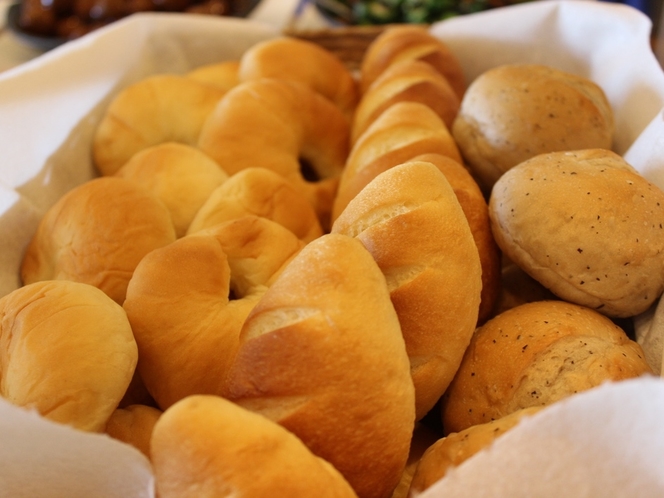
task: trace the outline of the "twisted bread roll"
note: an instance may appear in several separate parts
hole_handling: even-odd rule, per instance
[[[146,254],[153,250],[170,244],[176,237],[171,217],[166,207],[153,195],[128,180],[112,177],[102,177],[84,183],[65,194],[43,217],[25,253],[21,266],[21,274],[24,284],[53,279],[78,281],[98,287],[119,304],[123,304],[128,283],[136,266]]]
[[[245,319],[280,270],[305,245],[289,231],[276,223],[264,218],[248,216],[221,224],[204,231],[184,237],[165,247],[150,253],[139,264],[128,288],[124,307],[135,335],[139,351],[138,369],[147,388],[161,409],[165,409],[190,394],[204,393],[217,394],[222,392],[225,378],[238,346],[240,330]]]
[[[45,418],[86,431],[101,431],[123,396],[132,378],[137,360],[137,349],[130,325],[121,307],[98,289],[90,285],[67,281],[48,281],[30,284],[17,289],[0,299],[0,379],[0,395],[15,405],[37,410]]]
[[[151,406],[141,405],[130,405],[124,408],[118,408],[111,415],[106,424],[105,431],[109,436],[132,446],[142,452],[146,457],[150,458],[150,442],[155,424],[162,414],[162,411]]]
[[[201,207],[216,188],[227,180],[228,176],[213,160],[194,147],[174,142],[167,142],[142,150],[136,154],[116,172],[115,176],[130,180],[151,192],[165,204],[171,214],[177,237],[183,236],[187,231],[190,224]]]
[[[308,242],[320,236],[323,232],[313,207],[300,191],[296,190],[284,177],[268,169],[251,167],[236,173],[211,193],[192,221],[188,231],[190,234],[226,221],[248,215],[254,215],[267,218],[280,224],[292,231],[301,240]]]
[[[342,473],[360,497],[389,497],[399,480],[407,460],[414,423],[414,390],[398,319],[391,302],[384,277],[372,257],[358,240],[339,234],[329,234],[312,241],[296,256],[265,294],[245,322],[236,359],[229,373],[226,397],[244,407],[270,418],[298,436],[314,454],[328,461]]]
[[[213,86],[225,92],[240,84],[239,72],[240,62],[236,60],[227,61],[209,64],[201,66],[187,73],[186,76],[199,82]]]
[[[476,331],[454,380],[445,395],[442,406],[443,426],[446,433],[459,432],[472,426],[500,418],[523,408],[548,405],[575,393],[590,389],[606,381],[617,381],[652,373],[638,344],[628,338],[624,331],[606,317],[589,308],[562,301],[538,301],[517,306],[491,319]]]
[[[329,463],[313,455],[298,438],[270,420],[240,407],[220,397],[199,395],[188,397],[169,408],[156,424],[152,441],[152,456],[157,494],[162,498],[199,498],[203,496],[240,496],[248,498],[279,497],[288,498],[314,496],[324,498],[352,498],[356,496],[349,484]]]
[[[390,169],[378,176],[351,201],[333,225],[332,232],[355,237],[370,251],[386,278],[391,300],[397,313],[410,362],[410,370],[416,392],[416,418],[420,419],[435,405],[454,377],[477,322],[481,290],[481,267],[478,253],[467,221],[452,188],[442,173],[432,163],[410,162]]]
[[[339,178],[348,153],[349,124],[339,109],[328,100],[300,83],[266,78],[241,84],[226,94],[206,121],[198,142],[199,147],[231,175],[250,167],[262,167],[273,170],[284,177],[306,196],[313,206],[324,228],[328,226],[331,209]],[[301,163],[311,166],[311,172],[304,169]]]
[[[102,175],[112,175],[136,153],[148,147],[161,143],[171,141],[192,145],[196,145],[200,131],[206,118],[223,95],[225,91],[198,82],[185,76],[171,75],[155,75],[141,80],[125,88],[112,100],[95,132],[92,148],[94,163]]]

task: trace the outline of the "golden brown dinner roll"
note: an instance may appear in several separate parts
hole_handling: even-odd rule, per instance
[[[661,295],[664,288],[664,259],[662,255],[664,240],[664,193],[641,176],[617,154],[602,149],[544,154],[520,164],[505,174],[495,186],[490,202],[490,213],[495,239],[505,254],[525,271],[560,298],[590,307],[612,317],[629,317],[645,311]]]
[[[517,306],[491,319],[476,331],[453,382],[443,398],[442,410],[443,426],[446,433],[459,432],[471,426],[495,420],[523,408],[548,405],[573,394],[590,389],[606,381],[618,381],[652,373],[640,346],[629,338],[624,331],[605,316],[589,308],[562,301],[538,301]]]
[[[564,72],[548,66],[527,64],[511,64],[497,67],[485,72],[473,81],[463,99],[459,113],[452,128],[452,133],[465,160],[484,191],[488,192],[499,177],[510,168],[538,154],[551,152],[595,148],[611,149],[614,130],[613,112],[602,89],[587,78]]]
[[[240,496],[248,498],[279,497],[309,497],[352,498],[356,495],[340,473],[329,463],[316,456],[294,435],[269,419],[254,413],[220,397],[208,395],[194,395],[180,401],[165,412],[155,426],[152,442],[152,457],[157,492],[160,498],[198,498],[204,496]]]
[[[324,228],[328,227],[331,208],[338,183],[348,152],[349,123],[340,110],[328,100],[301,83],[265,78],[241,84],[226,94],[206,121],[200,136],[199,147],[231,175],[249,167],[262,167],[270,169],[283,176],[307,197],[313,206]]]
[[[132,378],[137,360],[137,349],[130,325],[121,307],[97,288],[83,283],[64,281],[48,281],[28,284],[0,298],[0,346],[3,352],[0,356],[0,395],[12,404],[35,410],[47,419],[72,426],[83,431],[102,431],[107,421],[123,396]]]
[[[394,166],[401,164],[419,155],[427,153],[437,153],[451,158],[459,162],[462,161],[459,151],[449,131],[442,120],[427,106],[418,102],[398,102],[382,113],[367,129],[353,145],[340,180],[332,212],[332,220],[336,219],[348,203],[353,198],[374,178],[379,174]]]
[[[192,78],[178,75],[161,74],[144,78],[122,89],[113,99],[106,110],[95,132],[93,140],[93,157],[95,165],[102,175],[112,175],[137,152],[151,146],[170,141],[196,145],[202,125],[225,91],[199,82]]]
[[[473,426],[457,433],[453,433],[437,441],[426,450],[419,461],[411,481],[409,496],[414,497],[421,493],[441,479],[447,474],[448,470],[459,465],[480,451],[488,447],[499,437],[517,425],[523,418],[533,415],[543,407],[531,407],[517,411],[499,419]]]
[[[243,54],[240,62],[239,77],[242,82],[264,78],[276,78],[302,83],[336,104],[346,116],[351,117],[358,100],[359,92],[356,80],[338,56],[314,42],[292,37],[282,36],[255,44]]]
[[[230,370],[226,397],[240,405],[275,421],[299,437],[313,453],[331,463],[348,481],[360,497],[389,497],[398,482],[407,461],[415,415],[415,400],[408,359],[397,316],[390,299],[385,279],[373,258],[358,240],[339,234],[327,234],[311,242],[294,258],[264,295],[245,322],[236,359]]]
[[[229,177],[214,161],[199,150],[191,146],[174,142],[166,142],[143,150],[134,155],[115,175],[130,180],[156,195],[164,203],[171,214],[177,237],[184,235],[197,212],[206,201],[214,190]]]
[[[186,236],[163,248],[151,252],[139,264],[128,288],[124,307],[133,329],[139,349],[138,370],[148,390],[162,410],[190,394],[220,394],[229,368],[238,346],[240,330],[247,315],[282,268],[305,245],[294,234],[280,225],[265,218],[247,216],[220,224],[195,234]]]
[[[428,413],[442,395],[454,376],[477,323],[481,289],[481,264],[470,228],[455,194],[446,178],[432,163],[410,162],[392,168],[376,177],[352,200],[334,223],[331,231],[357,238],[372,254],[386,279],[391,299],[397,313],[410,362],[410,369],[416,392],[416,416],[418,420]]]
[[[280,224],[292,231],[298,238],[308,242],[322,235],[323,231],[313,207],[306,197],[281,175],[265,168],[251,167],[236,173],[212,192],[191,222],[188,233],[194,233],[222,222],[248,215],[254,215],[267,218]]]
[[[429,427],[426,423],[418,422],[415,427],[412,438],[408,462],[399,482],[392,495],[391,498],[407,498],[409,493],[411,482],[420,460],[427,449],[439,439],[441,435],[436,429]]]
[[[146,457],[150,458],[150,441],[155,424],[163,412],[155,407],[144,405],[136,404],[121,408],[116,409],[111,415],[106,424],[105,431],[109,436],[132,446],[142,452]]]
[[[88,181],[71,190],[61,198],[46,212],[24,255],[21,267],[21,276],[24,284],[47,280],[72,280],[97,286],[119,304],[124,301],[127,285],[137,264],[148,252],[168,244],[175,240],[175,230],[168,210],[156,197],[128,180],[112,177],[103,177]]]
[[[369,46],[363,58],[360,71],[360,86],[362,94],[366,92],[370,85],[392,64],[405,60],[418,60],[428,63],[446,78],[461,100],[466,88],[465,76],[459,61],[443,41],[432,35],[425,26],[411,25],[395,25],[387,27]]]
[[[445,77],[428,64],[421,61],[408,59],[389,66],[371,86],[364,93],[358,105],[353,118],[351,137],[351,141],[355,142],[364,131],[380,114],[394,103],[404,101],[412,101],[422,103],[430,107],[442,120],[450,130],[460,107],[460,99],[454,91]]]
[[[240,64],[239,60],[231,60],[229,61],[217,62],[204,65],[196,68],[185,75],[199,82],[213,86],[225,92],[240,84],[239,75],[239,70]]]

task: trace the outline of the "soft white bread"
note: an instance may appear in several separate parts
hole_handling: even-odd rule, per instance
[[[488,192],[499,177],[512,167],[536,155],[551,152],[595,148],[611,149],[614,130],[613,112],[602,89],[589,79],[541,65],[523,64],[502,65],[485,72],[473,81],[463,99],[459,113],[451,130],[465,160],[484,191]]]
[[[391,299],[397,313],[410,362],[410,369],[416,392],[416,418],[421,419],[435,405],[454,377],[477,323],[481,289],[481,266],[478,252],[467,221],[453,190],[446,178],[432,163],[410,162],[392,168],[376,177],[348,205],[334,223],[331,231],[357,238],[373,256],[385,276]]]
[[[246,317],[283,266],[301,249],[304,243],[284,227],[265,218],[248,216],[226,222],[195,234],[184,237],[165,247],[151,252],[139,264],[128,288],[124,307],[133,329],[139,351],[138,369],[146,387],[162,410],[190,394],[221,394],[224,380],[238,346],[240,331]]]
[[[156,195],[166,206],[171,214],[178,238],[184,235],[197,212],[216,188],[227,180],[228,176],[214,161],[199,150],[191,146],[174,142],[166,142],[143,150],[134,155],[115,175],[130,180]]]
[[[87,431],[101,431],[122,398],[132,378],[137,360],[137,348],[129,322],[121,307],[97,288],[86,284],[67,281],[48,281],[26,285],[0,298],[0,380],[0,395],[13,404],[35,410],[47,419]]]
[[[160,498],[188,498],[240,496],[246,498],[283,497],[355,498],[355,493],[343,477],[327,462],[313,455],[297,437],[269,419],[244,409],[220,397],[205,395],[194,395],[186,398],[169,408],[161,417],[155,426],[151,444],[156,490]]]
[[[44,215],[25,253],[21,266],[21,276],[24,284],[53,279],[78,281],[98,287],[119,304],[124,301],[127,286],[137,264],[148,252],[171,243],[176,238],[175,231],[169,211],[157,197],[128,180],[112,177],[102,177],[83,183],[60,198]]]
[[[628,317],[643,312],[661,295],[664,288],[664,259],[661,252],[664,242],[664,192],[646,180],[618,155],[608,150],[584,150],[540,155],[513,168],[500,179],[493,190],[489,207],[495,239],[507,257],[560,298],[590,307],[612,317]]]
[[[116,409],[111,415],[106,424],[105,431],[109,436],[132,446],[142,452],[146,457],[150,458],[150,442],[155,424],[162,414],[162,411],[154,407],[145,405],[136,404]]]
[[[585,307],[562,301],[538,301],[517,306],[491,319],[476,331],[453,382],[443,398],[442,409],[443,427],[446,433],[458,432],[472,426],[500,418],[523,408],[549,405],[570,395],[593,388],[607,381],[618,381],[652,373],[640,346],[629,338],[623,330],[602,314]]]
[[[226,221],[248,215],[254,215],[267,218],[280,224],[292,231],[301,240],[308,242],[322,235],[323,231],[313,207],[306,197],[282,176],[265,168],[251,167],[236,173],[212,192],[193,218],[188,231],[190,234]]]
[[[309,243],[291,262],[264,295],[245,322],[236,360],[229,372],[227,398],[278,423],[298,436],[313,453],[329,462],[340,471],[360,497],[389,497],[398,482],[407,461],[415,416],[415,400],[408,359],[397,316],[389,296],[385,278],[371,255],[358,240],[339,234],[327,234]]]

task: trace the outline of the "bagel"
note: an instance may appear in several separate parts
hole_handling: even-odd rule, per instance
[[[305,245],[287,229],[265,218],[245,216],[181,238],[167,246],[151,252],[140,262],[129,284],[124,307],[135,335],[139,353],[138,370],[148,391],[162,410],[190,394],[218,394],[222,392],[225,377],[238,346],[240,330],[245,319],[281,268]]]
[[[137,152],[151,146],[171,141],[192,145],[196,145],[201,128],[208,115],[214,108],[225,91],[198,82],[185,76],[164,74],[144,78],[126,87],[113,98],[96,129],[93,138],[92,151],[94,164],[102,175],[112,175]]]
[[[302,83],[331,101],[340,108],[347,117],[352,116],[359,97],[359,93],[356,80],[338,56],[313,42],[293,37],[283,36],[255,44],[244,53],[240,60],[239,79],[244,82],[264,78],[277,78]]]
[[[124,301],[127,285],[139,261],[152,250],[170,244],[176,237],[171,217],[166,207],[155,196],[128,180],[112,177],[102,177],[85,182],[64,195],[46,212],[26,250],[20,268],[23,284],[46,280],[71,280],[97,286],[119,304]]]
[[[357,239],[338,234],[327,234],[309,243],[289,264],[264,295],[245,322],[237,355],[228,377],[226,398],[244,407],[275,421],[300,438],[313,453],[331,463],[349,482],[360,498],[389,497],[396,486],[407,462],[414,425],[414,394],[408,361],[398,319],[391,303],[384,277],[372,257]]]
[[[457,57],[453,54],[445,43],[431,34],[426,27],[409,24],[411,25],[395,25],[387,27],[368,47],[362,60],[360,71],[360,92],[364,95],[373,82],[391,65],[404,60],[418,60],[428,63],[445,77],[459,98],[463,98],[466,88],[466,82],[463,70]]]
[[[137,349],[130,325],[121,307],[98,289],[86,284],[68,281],[44,281],[23,286],[0,298],[0,344],[3,352],[0,356],[0,395],[15,405],[35,410],[49,420],[68,425],[84,431],[101,432],[124,394],[132,378],[137,360]]]
[[[415,156],[427,153],[437,153],[451,158],[461,163],[461,156],[452,136],[442,120],[426,105],[416,102],[398,102],[390,107],[379,116],[353,145],[348,157],[345,168],[341,176],[332,211],[332,220],[336,219],[348,203],[353,198],[376,176],[390,168],[410,160]]]
[[[116,176],[132,181],[151,192],[165,204],[171,214],[177,237],[183,236],[197,213],[215,189],[227,180],[228,176],[213,160],[194,147],[174,142],[168,142],[149,147],[137,153],[116,172]]]
[[[207,395],[195,395],[182,400],[167,410],[156,424],[152,444],[152,457],[156,488],[159,498],[198,498],[204,496],[240,496],[248,498],[281,497],[287,498],[314,496],[324,498],[355,498],[355,493],[343,477],[327,462],[313,455],[298,438],[277,424],[219,397]]]
[[[201,150],[217,161],[223,169],[231,175],[249,167],[262,167],[273,170],[284,177],[306,196],[312,204],[324,229],[329,225],[330,212],[341,172],[348,154],[349,123],[338,108],[325,98],[300,83],[273,79],[261,79],[241,84],[226,94],[206,121],[201,132],[198,144]]]
[[[150,458],[150,442],[155,424],[162,414],[162,411],[152,406],[140,405],[129,405],[129,406],[117,409],[112,413],[105,426],[105,433],[111,437],[134,447],[140,451],[148,458]]]
[[[214,190],[196,214],[190,225],[188,233],[194,233],[219,223],[250,214],[267,218],[284,226],[306,243],[320,236],[323,232],[313,207],[300,191],[296,190],[285,178],[270,170],[263,168],[248,168],[236,173]]]
[[[425,416],[438,401],[456,373],[477,323],[481,291],[481,266],[478,251],[467,221],[455,194],[446,178],[432,163],[410,162],[395,167],[379,175],[354,198],[334,223],[331,232],[356,237],[370,251],[386,278],[391,300],[397,313],[410,361],[410,369],[415,388],[417,420]]]
[[[226,92],[236,86],[240,83],[239,72],[240,63],[238,59],[220,62],[206,64],[188,72],[186,76],[195,80],[201,83],[207,84]]]
[[[396,102],[405,101],[411,101],[423,103],[432,109],[443,121],[450,130],[460,108],[460,100],[447,80],[429,64],[416,60],[407,59],[389,66],[373,83],[363,95],[357,107],[353,118],[351,134],[351,140],[353,144],[369,125],[386,109]]]

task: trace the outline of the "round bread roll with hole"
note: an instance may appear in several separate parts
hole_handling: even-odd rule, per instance
[[[38,282],[21,287],[0,298],[0,346],[3,352],[0,356],[0,395],[12,404],[35,410],[51,421],[69,425],[84,431],[101,432],[130,384],[137,362],[137,348],[129,321],[122,308],[99,289],[87,284],[62,280]]]
[[[607,381],[618,381],[652,373],[641,347],[607,317],[589,308],[562,301],[538,301],[517,306],[495,317],[476,330],[459,369],[442,402],[442,420],[445,433],[460,432],[472,426],[496,420],[524,408],[549,405],[573,394],[593,388]]]
[[[472,82],[463,98],[459,112],[451,130],[464,158],[483,190],[488,193],[498,178],[512,167],[538,154],[553,152],[596,148],[611,149],[614,131],[614,118],[612,109],[602,89],[589,79],[543,65],[525,64],[509,64],[490,69],[479,76]]]
[[[506,256],[553,293],[562,299],[587,306],[611,317],[631,317],[648,309],[664,290],[664,193],[636,172],[622,157],[608,150],[595,149],[539,155],[512,168],[496,183],[490,199],[489,210],[495,239]]]

